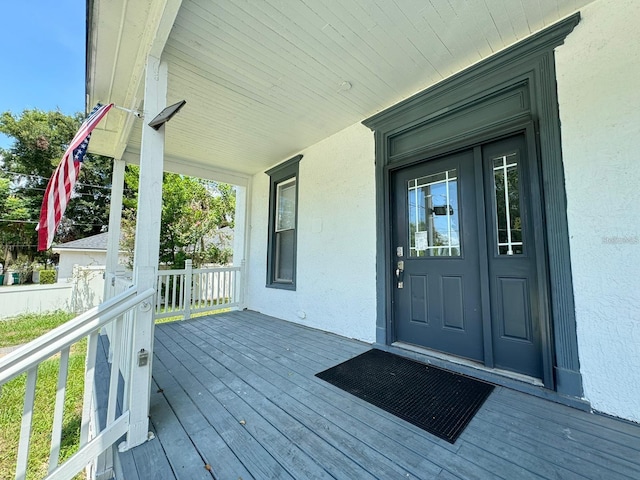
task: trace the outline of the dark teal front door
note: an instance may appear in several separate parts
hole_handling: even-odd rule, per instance
[[[536,175],[528,161],[524,134],[511,137],[408,166],[392,173],[393,277],[393,323],[396,340],[463,357],[489,366],[542,378],[541,336],[531,196]]]

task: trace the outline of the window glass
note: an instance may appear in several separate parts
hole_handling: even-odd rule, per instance
[[[278,184],[277,189],[277,208],[276,231],[281,231],[295,228],[296,196],[296,179],[293,178]]]
[[[458,186],[457,169],[453,169],[416,179],[410,180],[407,187],[409,212],[409,235],[410,257],[461,256],[458,202]]]
[[[294,255],[294,248],[295,232],[293,229],[276,233],[276,255],[274,280],[278,282],[293,282]]]
[[[499,255],[515,255],[523,253],[522,221],[520,207],[520,191],[518,168],[518,158],[516,152],[494,158],[493,163],[497,237],[497,247]]]

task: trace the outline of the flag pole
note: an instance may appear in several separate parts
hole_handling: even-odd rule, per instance
[[[114,108],[127,112],[131,114],[132,114],[138,118],[143,118],[143,113],[136,110],[134,110],[119,106],[114,104],[113,107]]]

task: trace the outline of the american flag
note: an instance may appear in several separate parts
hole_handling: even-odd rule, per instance
[[[40,219],[36,229],[38,233],[38,250],[46,250],[51,246],[53,238],[70,198],[78,176],[82,162],[87,150],[92,131],[114,104],[102,105],[98,103],[83,123],[66,150],[61,161],[50,178],[42,203]]]

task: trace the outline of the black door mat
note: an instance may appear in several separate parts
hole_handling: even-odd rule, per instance
[[[317,377],[330,383],[453,444],[495,387],[493,385],[376,349],[374,349],[317,374]]]

